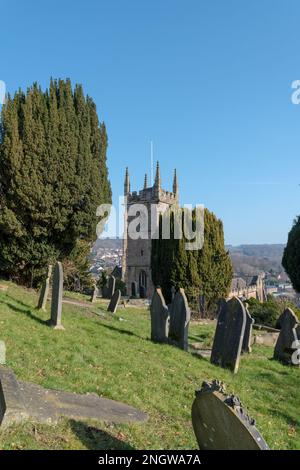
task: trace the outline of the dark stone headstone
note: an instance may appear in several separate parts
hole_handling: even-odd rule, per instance
[[[53,278],[52,295],[51,310],[51,314],[50,325],[57,329],[64,329],[61,323],[62,306],[63,288],[63,268],[61,262],[57,262],[55,266]]]
[[[225,322],[227,309],[227,303],[225,299],[219,299],[218,305],[217,326],[215,332],[213,344],[213,359],[215,363],[220,362],[223,353],[224,339],[223,337],[224,333]]]
[[[121,296],[121,292],[118,288],[114,293],[109,303],[107,310],[108,311],[112,313],[115,313],[117,309]]]
[[[246,315],[245,308],[240,300],[234,297],[226,302],[222,303],[219,315],[214,339],[211,357],[211,363],[232,370],[235,374],[238,370],[240,357],[246,323]]]
[[[242,346],[242,353],[251,353],[252,349],[251,350],[252,338],[252,327],[254,323],[254,321],[251,316],[247,308],[248,307],[245,307],[246,317],[246,322],[245,329]]]
[[[172,286],[171,289],[171,301],[173,301],[175,296],[176,290],[174,286]]]
[[[174,299],[170,307],[170,316],[169,339],[170,343],[177,346],[182,349],[188,351],[188,331],[190,319],[190,310],[185,294],[184,289],[180,289],[175,295]]]
[[[47,276],[43,283],[40,294],[38,304],[38,309],[46,310],[46,306],[48,297],[50,284],[50,280],[52,272],[52,265],[49,265],[48,270]]]
[[[199,297],[199,307],[201,314],[204,314],[205,312],[205,297],[202,293]]]
[[[108,298],[111,299],[115,291],[115,278],[114,276],[110,276],[108,282]]]
[[[151,315],[151,341],[163,343],[168,341],[169,319],[169,312],[167,307],[162,293],[160,288],[156,288],[152,298],[150,309]]]
[[[286,308],[279,318],[277,322],[281,329],[275,346],[274,353],[274,358],[286,364],[299,366],[299,354],[296,353],[300,348],[300,325],[296,316],[290,308]]]
[[[134,280],[131,284],[131,297],[135,298],[137,295],[137,284]]]
[[[250,418],[237,396],[225,394],[225,386],[220,382],[216,380],[211,383],[203,382],[201,390],[196,391],[196,397],[192,406],[192,422],[195,434],[200,450],[269,450],[268,446],[259,432],[256,427],[254,419]]]

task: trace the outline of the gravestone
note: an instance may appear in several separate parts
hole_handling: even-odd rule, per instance
[[[211,363],[232,370],[235,374],[238,370],[240,357],[246,324],[246,313],[245,308],[242,303],[238,298],[234,297],[229,300],[221,304],[212,350],[211,359]]]
[[[264,332],[266,333],[257,334],[253,336],[253,344],[257,344],[266,346],[270,347],[274,347],[278,339],[279,333]]]
[[[171,301],[173,301],[175,296],[176,290],[174,286],[172,286],[171,289]]]
[[[115,313],[117,309],[121,296],[121,292],[118,288],[114,293],[109,303],[107,310],[108,311],[112,313]]]
[[[153,295],[150,308],[151,318],[151,340],[160,343],[164,343],[168,341],[169,319],[169,312],[167,307],[162,293],[160,288],[156,288]]]
[[[49,292],[50,282],[52,271],[52,265],[49,265],[48,270],[47,276],[43,283],[40,294],[38,304],[38,309],[46,310],[46,306]]]
[[[251,316],[249,312],[247,307],[245,307],[246,319],[245,329],[242,346],[242,353],[251,353],[252,349],[251,347],[252,341],[252,327],[254,323],[254,321]]]
[[[94,420],[115,423],[146,422],[148,418],[147,414],[132,407],[122,403],[101,397],[94,393],[89,393],[82,395],[71,392],[46,389],[36,384],[18,380],[13,371],[0,365],[0,426],[5,429],[12,425],[15,425],[30,419],[30,421],[48,424],[57,424],[61,417],[64,417],[78,421]]]
[[[205,297],[202,293],[199,297],[199,305],[200,313],[203,314],[205,313]]]
[[[188,331],[190,319],[190,310],[185,294],[184,289],[180,288],[175,295],[174,299],[170,307],[170,317],[169,338],[169,342],[174,345],[186,351],[188,350]]]
[[[91,298],[91,302],[94,303],[96,302],[97,298],[99,295],[99,290],[97,286],[95,286],[94,285],[93,290]]]
[[[299,352],[298,355],[296,351],[300,349],[300,325],[296,316],[290,308],[286,308],[279,318],[277,322],[281,329],[275,346],[274,353],[274,358],[286,364],[295,365],[299,365]]]
[[[108,282],[108,298],[111,299],[115,291],[115,278],[114,276],[110,276]]]
[[[1,364],[5,365],[6,363],[6,347],[5,342],[1,340],[0,343],[0,364]]]
[[[227,395],[225,387],[223,383],[215,380],[211,383],[207,382],[203,382],[201,390],[195,392],[196,397],[192,406],[192,422],[194,431],[200,450],[269,450],[268,446],[256,427],[255,420],[249,417],[238,397],[231,395]]]
[[[61,323],[62,306],[63,286],[63,270],[61,262],[57,262],[54,269],[53,282],[52,291],[51,314],[50,325],[54,327],[54,329],[64,329]]]

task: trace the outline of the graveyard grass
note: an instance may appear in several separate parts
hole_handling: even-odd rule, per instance
[[[255,346],[252,354],[242,357],[239,371],[237,375],[210,364],[207,360],[170,346],[154,344],[150,340],[150,328],[149,311],[135,308],[119,308],[115,316],[106,313],[103,303],[90,305],[88,309],[64,303],[62,321],[66,331],[55,331],[44,323],[49,317],[49,302],[47,314],[36,310],[37,293],[7,283],[7,292],[0,291],[0,338],[6,342],[7,352],[7,366],[13,369],[18,378],[38,383],[46,387],[83,393],[91,392],[132,405],[148,413],[149,419],[148,423],[119,425],[93,422],[81,422],[63,419],[55,426],[29,422],[0,431],[0,448],[5,449],[197,449],[191,422],[191,408],[195,389],[200,388],[203,380],[221,379],[226,383],[228,392],[237,394],[247,408],[250,415],[256,419],[258,428],[272,449],[300,449],[299,413],[300,405],[300,371],[272,360],[273,348]],[[209,346],[214,333],[214,324],[193,324],[190,329],[189,342],[202,342]]]

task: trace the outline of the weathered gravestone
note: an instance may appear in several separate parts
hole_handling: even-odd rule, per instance
[[[238,370],[240,357],[246,324],[246,314],[245,309],[241,301],[235,297],[221,304],[213,345],[211,356],[211,363],[232,370],[235,374]]]
[[[46,306],[48,297],[50,284],[50,280],[52,272],[52,265],[49,265],[48,270],[47,276],[43,283],[40,294],[38,304],[38,309],[46,310]]]
[[[252,344],[257,344],[270,347],[274,347],[278,339],[279,333],[278,333],[262,332],[264,333],[254,335],[252,339]]]
[[[171,301],[173,301],[175,296],[176,290],[174,286],[172,286],[171,289]]]
[[[115,278],[114,276],[110,276],[108,282],[108,298],[110,298],[111,299],[115,291]]]
[[[29,419],[32,421],[50,424],[56,424],[62,416],[78,421],[85,420],[95,420],[115,423],[138,422],[143,422],[149,418],[145,413],[125,404],[101,397],[94,393],[90,393],[83,395],[65,391],[58,391],[44,388],[39,385],[32,383],[18,380],[13,371],[0,365],[0,426],[5,428]]]
[[[252,341],[252,329],[254,322],[249,312],[247,307],[245,307],[246,319],[245,330],[243,340],[241,353],[251,353],[252,349],[251,347]]]
[[[0,364],[1,364],[5,365],[6,361],[6,347],[5,342],[1,340],[0,343]]]
[[[57,262],[54,269],[53,282],[52,291],[51,314],[50,325],[54,327],[54,329],[64,329],[61,323],[62,306],[63,286],[63,270],[61,262]]]
[[[121,296],[121,292],[118,288],[114,293],[109,303],[107,310],[108,311],[112,313],[115,313],[117,309]]]
[[[277,323],[280,328],[280,332],[275,346],[274,353],[274,358],[286,364],[295,365],[299,366],[300,352],[299,353],[300,345],[300,325],[296,316],[290,308],[286,308],[279,318]]]
[[[93,289],[91,298],[91,302],[94,303],[96,302],[97,298],[99,295],[99,290],[97,286],[94,286]]]
[[[169,312],[167,307],[162,293],[160,288],[156,288],[153,295],[150,308],[151,318],[151,340],[155,342],[163,343],[168,341],[169,319]]]
[[[184,289],[179,289],[175,295],[174,299],[170,307],[170,316],[169,339],[170,343],[177,346],[182,349],[188,351],[188,331],[190,319],[190,309],[188,305],[187,299],[185,295]]]
[[[194,431],[200,450],[269,450],[268,446],[259,432],[256,427],[254,419],[249,417],[239,399],[233,395],[226,395],[225,387],[222,382],[215,380],[211,383],[207,382],[203,382],[201,390],[196,391],[196,397],[192,406],[192,422]]]

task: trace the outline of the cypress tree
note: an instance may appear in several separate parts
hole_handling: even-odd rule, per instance
[[[288,239],[287,244],[284,250],[282,264],[291,281],[294,288],[296,292],[300,292],[300,215],[294,221],[294,223],[288,235]]]
[[[170,240],[163,240],[161,237],[161,229],[163,218],[168,216],[167,212],[160,217],[160,236],[158,240],[152,240],[152,258],[151,262],[152,274],[152,279],[155,285],[160,285],[168,302],[171,300],[171,287],[173,286],[177,289],[184,288],[188,298],[191,303],[196,302],[199,306],[199,297],[203,296],[208,310],[212,307],[218,299],[227,295],[229,291],[233,272],[230,258],[228,253],[225,248],[222,222],[216,218],[214,214],[205,209],[204,216],[204,243],[202,249],[198,250],[186,250],[185,243],[188,241],[183,237],[178,240],[174,238],[174,224],[171,216],[171,235]],[[193,215],[193,221],[195,222],[196,214],[194,210]]]
[[[51,79],[49,89],[43,92],[36,82],[25,93],[20,90],[13,97],[9,96],[6,104],[2,108],[0,134],[0,274],[28,285],[36,285],[44,272],[47,264],[57,259],[63,260],[70,256],[74,259],[78,253],[78,240],[88,244],[96,238],[96,207],[103,202],[111,203],[111,194],[106,161],[107,138],[104,124],[99,124],[95,105],[90,97],[85,97],[82,87],[77,84],[73,92],[70,80],[55,80]]]

